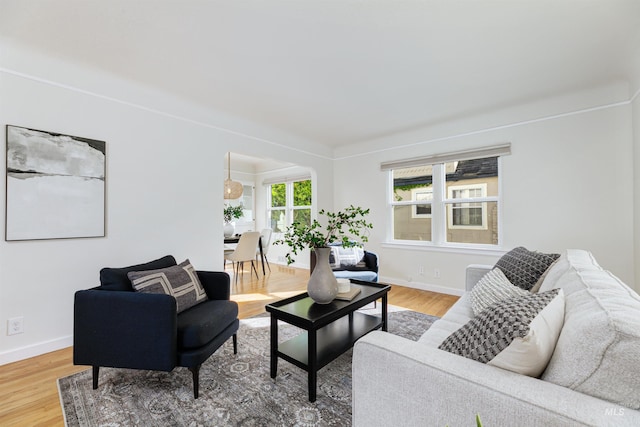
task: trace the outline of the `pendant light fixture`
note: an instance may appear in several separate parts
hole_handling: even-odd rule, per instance
[[[230,170],[230,151],[228,154],[228,178],[224,182],[224,199],[237,199],[241,197],[243,193],[243,187],[241,183],[236,181],[231,181]]]

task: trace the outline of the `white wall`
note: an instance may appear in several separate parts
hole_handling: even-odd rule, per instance
[[[498,254],[450,253],[385,246],[387,217],[384,174],[379,171],[379,162],[508,141],[513,144],[513,154],[504,160],[504,250],[517,245],[545,251],[560,251],[568,246],[591,249],[601,264],[629,283],[633,282],[633,193],[640,200],[640,185],[633,187],[633,140],[640,147],[639,101],[618,106],[475,133],[469,129],[514,122],[510,116],[465,120],[461,126],[440,126],[439,139],[418,131],[377,142],[380,151],[359,155],[355,144],[332,161],[328,148],[269,131],[234,120],[126,82],[114,80],[96,70],[84,70],[73,64],[37,57],[12,48],[4,50],[0,72],[0,125],[11,124],[107,141],[107,238],[17,242],[0,242],[0,364],[71,345],[74,291],[97,285],[99,268],[141,262],[170,253],[180,260],[188,257],[200,269],[222,268],[222,182],[224,178],[224,154],[229,151],[278,159],[309,168],[315,174],[314,201],[320,208],[339,209],[352,204],[371,208],[374,229],[369,247],[380,255],[382,279],[452,292],[462,289],[464,268],[469,262],[495,262]],[[610,91],[580,94],[574,104],[581,106],[597,97],[603,105],[619,99],[619,88]],[[23,315],[25,334],[6,336],[6,319]],[[570,104],[563,98],[552,108],[515,109],[528,118],[542,117],[531,112],[556,112]],[[441,269],[441,279],[431,277],[434,268]],[[426,275],[418,276],[418,266],[423,266]],[[397,143],[406,144],[403,148],[389,148]],[[4,217],[5,196],[0,197]],[[245,132],[227,132],[225,127]],[[637,133],[632,136],[632,119]]]
[[[172,254],[180,261],[188,257],[198,269],[221,270],[223,255],[222,183],[225,177],[224,168],[225,152],[232,151],[279,159],[305,166],[317,171],[317,185],[322,188],[332,188],[332,161],[324,155],[237,133],[227,132],[205,122],[185,120],[172,112],[167,114],[151,104],[147,110],[143,96],[132,103],[99,94],[100,87],[78,88],[36,79],[0,67],[0,121],[4,146],[4,125],[9,124],[103,140],[107,143],[107,238],[12,242],[0,241],[0,364],[6,363],[71,345],[74,291],[98,285],[99,269],[106,266],[125,266]],[[24,316],[24,334],[6,336],[6,319]],[[331,207],[332,195],[327,192],[318,196],[318,204]],[[105,80],[105,88],[118,83]],[[4,217],[4,193],[0,198]],[[212,111],[208,118],[214,123],[215,115]],[[5,163],[3,148],[1,163]]]
[[[407,144],[402,148],[393,148],[393,143],[388,141],[385,149],[370,154],[346,155],[335,162],[335,208],[353,203],[371,209],[374,228],[368,248],[379,253],[381,280],[420,288],[459,293],[464,288],[464,267],[471,263],[495,263],[501,253],[464,252],[458,253],[385,245],[390,218],[387,209],[385,188],[388,176],[379,169],[380,162],[391,160],[511,142],[513,154],[504,157],[502,165],[503,198],[502,223],[503,251],[521,245],[533,250],[558,253],[567,248],[582,248],[592,251],[601,265],[612,271],[632,287],[634,279],[633,232],[633,156],[631,106],[628,102],[599,109],[513,124],[479,132],[466,132],[462,135],[443,135],[426,143]],[[434,269],[440,269],[440,278],[434,278]],[[462,122],[460,129],[468,129],[470,124]],[[420,141],[431,140],[426,132]],[[419,275],[419,266],[424,268],[424,275]]]

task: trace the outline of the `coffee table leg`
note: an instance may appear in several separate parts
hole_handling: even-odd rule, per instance
[[[308,333],[308,378],[309,400],[311,403],[316,401],[317,373],[317,335],[315,330],[309,330]]]
[[[382,298],[382,330],[387,332],[388,328],[388,319],[387,302],[388,298],[387,297],[387,293],[385,293]]]
[[[270,374],[271,378],[275,378],[277,374],[277,368],[278,356],[277,352],[278,346],[278,328],[277,319],[272,313],[271,318],[271,325],[270,330],[271,334],[270,349],[270,358],[271,356],[270,365]]]

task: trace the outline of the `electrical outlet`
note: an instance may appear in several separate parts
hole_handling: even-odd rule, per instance
[[[22,317],[15,317],[17,318],[12,318],[8,319],[7,324],[7,335],[11,335],[20,334],[24,332],[24,324],[23,326],[24,318]]]
[[[435,270],[434,268],[434,278],[440,278],[441,276],[440,270],[436,268]]]
[[[419,266],[418,273],[420,275],[424,275],[424,268],[423,266]]]

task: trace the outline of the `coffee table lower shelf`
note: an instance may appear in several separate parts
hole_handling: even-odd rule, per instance
[[[309,372],[310,369],[316,371],[323,367],[352,347],[357,340],[368,333],[381,327],[383,322],[380,317],[355,312],[323,327],[316,332],[316,362],[310,367],[309,354],[309,345],[308,332],[306,331],[295,337],[278,345],[278,356],[287,361]]]

